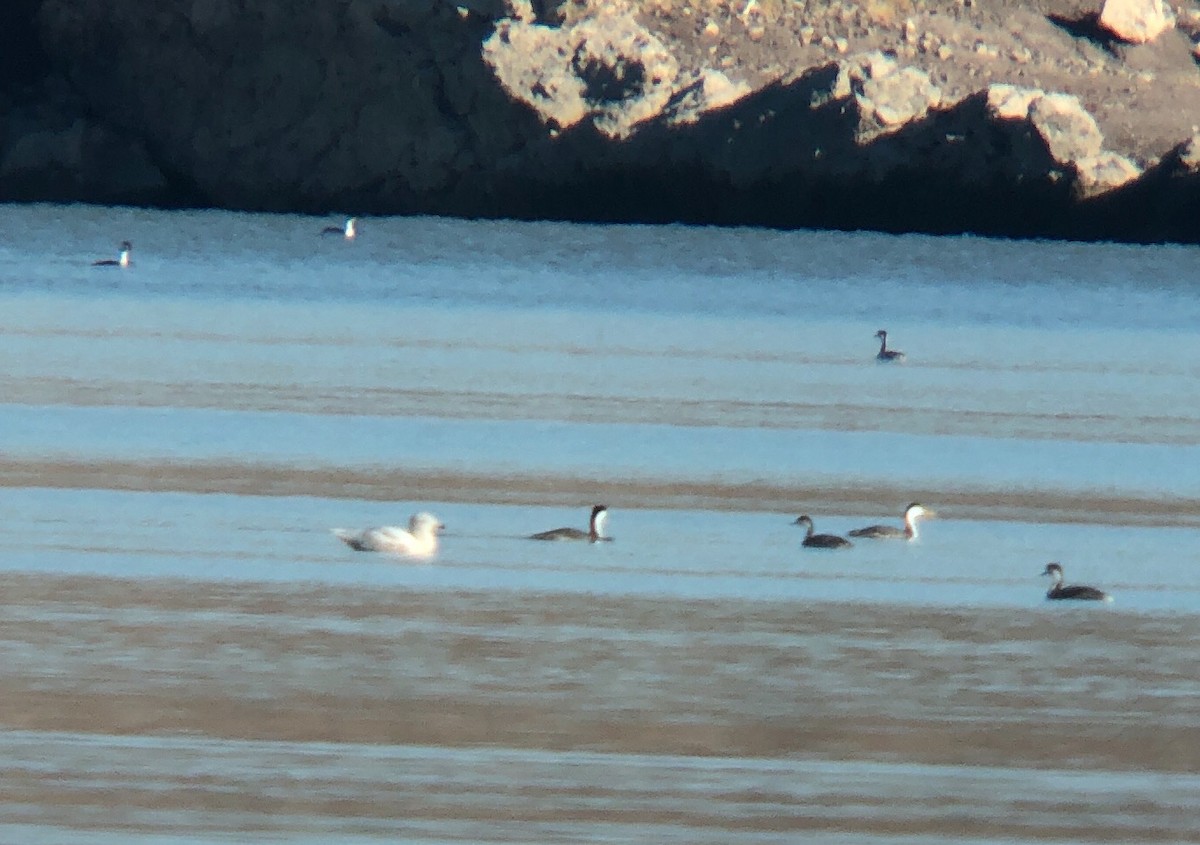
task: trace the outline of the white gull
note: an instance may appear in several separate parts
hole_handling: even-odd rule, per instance
[[[333,534],[356,551],[389,553],[411,558],[426,559],[433,557],[438,552],[438,533],[445,528],[437,517],[427,512],[419,512],[411,517],[407,529],[394,526],[382,526],[355,531],[339,528],[331,529]]]

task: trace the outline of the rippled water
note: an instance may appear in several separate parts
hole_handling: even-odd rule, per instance
[[[366,218],[354,243],[316,235],[328,221],[299,217],[29,206],[0,208],[0,492],[6,517],[0,525],[0,747],[0,838],[25,841],[200,841],[795,842],[799,832],[830,842],[1197,841],[1200,617],[1200,349],[1197,250],[797,232]],[[416,565],[348,551],[327,529],[402,522],[416,509],[434,510],[449,526],[436,561]],[[801,549],[795,514],[809,512],[822,532],[892,521],[914,498],[939,510],[913,544],[862,541],[840,553]],[[1105,606],[1050,606],[1038,573],[1049,559],[1117,597]],[[610,505],[612,544],[532,544],[529,532],[584,522],[594,501]],[[136,245],[130,269],[90,267],[125,237]],[[901,366],[874,363],[878,327],[909,357]]]

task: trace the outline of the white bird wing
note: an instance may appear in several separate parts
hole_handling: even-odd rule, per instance
[[[370,529],[363,533],[368,546],[377,551],[411,555],[416,547],[416,538],[406,529],[393,526],[384,526]]]

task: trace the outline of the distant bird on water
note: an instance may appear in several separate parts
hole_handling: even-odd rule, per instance
[[[1113,601],[1112,596],[1099,589],[1089,586],[1079,585],[1063,586],[1063,568],[1058,562],[1052,562],[1047,564],[1041,575],[1053,578],[1053,585],[1046,595],[1047,600],[1085,600],[1109,602]]]
[[[130,259],[132,250],[132,245],[130,241],[126,240],[120,244],[119,258],[115,259],[102,259],[92,262],[92,266],[113,266],[128,267],[130,263]]]
[[[881,329],[876,332],[875,337],[881,341],[880,349],[875,360],[882,362],[902,362],[905,358],[905,353],[898,350],[889,350],[887,347],[887,334],[886,330]]]
[[[356,217],[348,217],[342,227],[332,226],[325,227],[322,231],[322,235],[334,234],[343,236],[345,240],[354,240],[356,236]]]
[[[806,547],[831,549],[849,547],[853,545],[850,541],[839,536],[828,534],[814,534],[814,526],[811,518],[807,515],[801,515],[795,520],[794,524],[806,527],[806,536],[801,545]]]
[[[918,536],[918,520],[924,517],[931,517],[936,516],[936,512],[915,502],[907,507],[903,516],[904,528],[888,525],[873,525],[849,531],[848,536],[853,537],[858,537],[880,539],[892,539],[915,540]]]
[[[605,505],[595,505],[591,512],[588,531],[584,531],[571,527],[558,528],[530,535],[529,539],[549,541],[580,541],[585,540],[592,543],[612,540],[604,535],[604,528],[607,520],[608,510]]]
[[[438,549],[438,533],[446,527],[432,513],[420,512],[411,517],[407,529],[393,526],[386,526],[354,531],[339,528],[331,529],[332,533],[355,551],[388,553],[415,559],[427,559],[433,557]]]

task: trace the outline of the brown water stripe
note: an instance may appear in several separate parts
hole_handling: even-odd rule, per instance
[[[887,515],[916,499],[937,508],[943,518],[1088,523],[1126,522],[1152,526],[1200,526],[1200,499],[1125,495],[1045,489],[896,487],[878,483],[808,484],[741,483],[714,479],[593,478],[577,476],[512,474],[476,474],[447,471],[295,466],[263,463],[95,461],[0,459],[0,487],[210,493],[274,496],[303,495],[329,498],[386,501],[408,500],[561,506],[600,501],[626,508],[698,509],[788,513],[807,508],[854,515]]]

